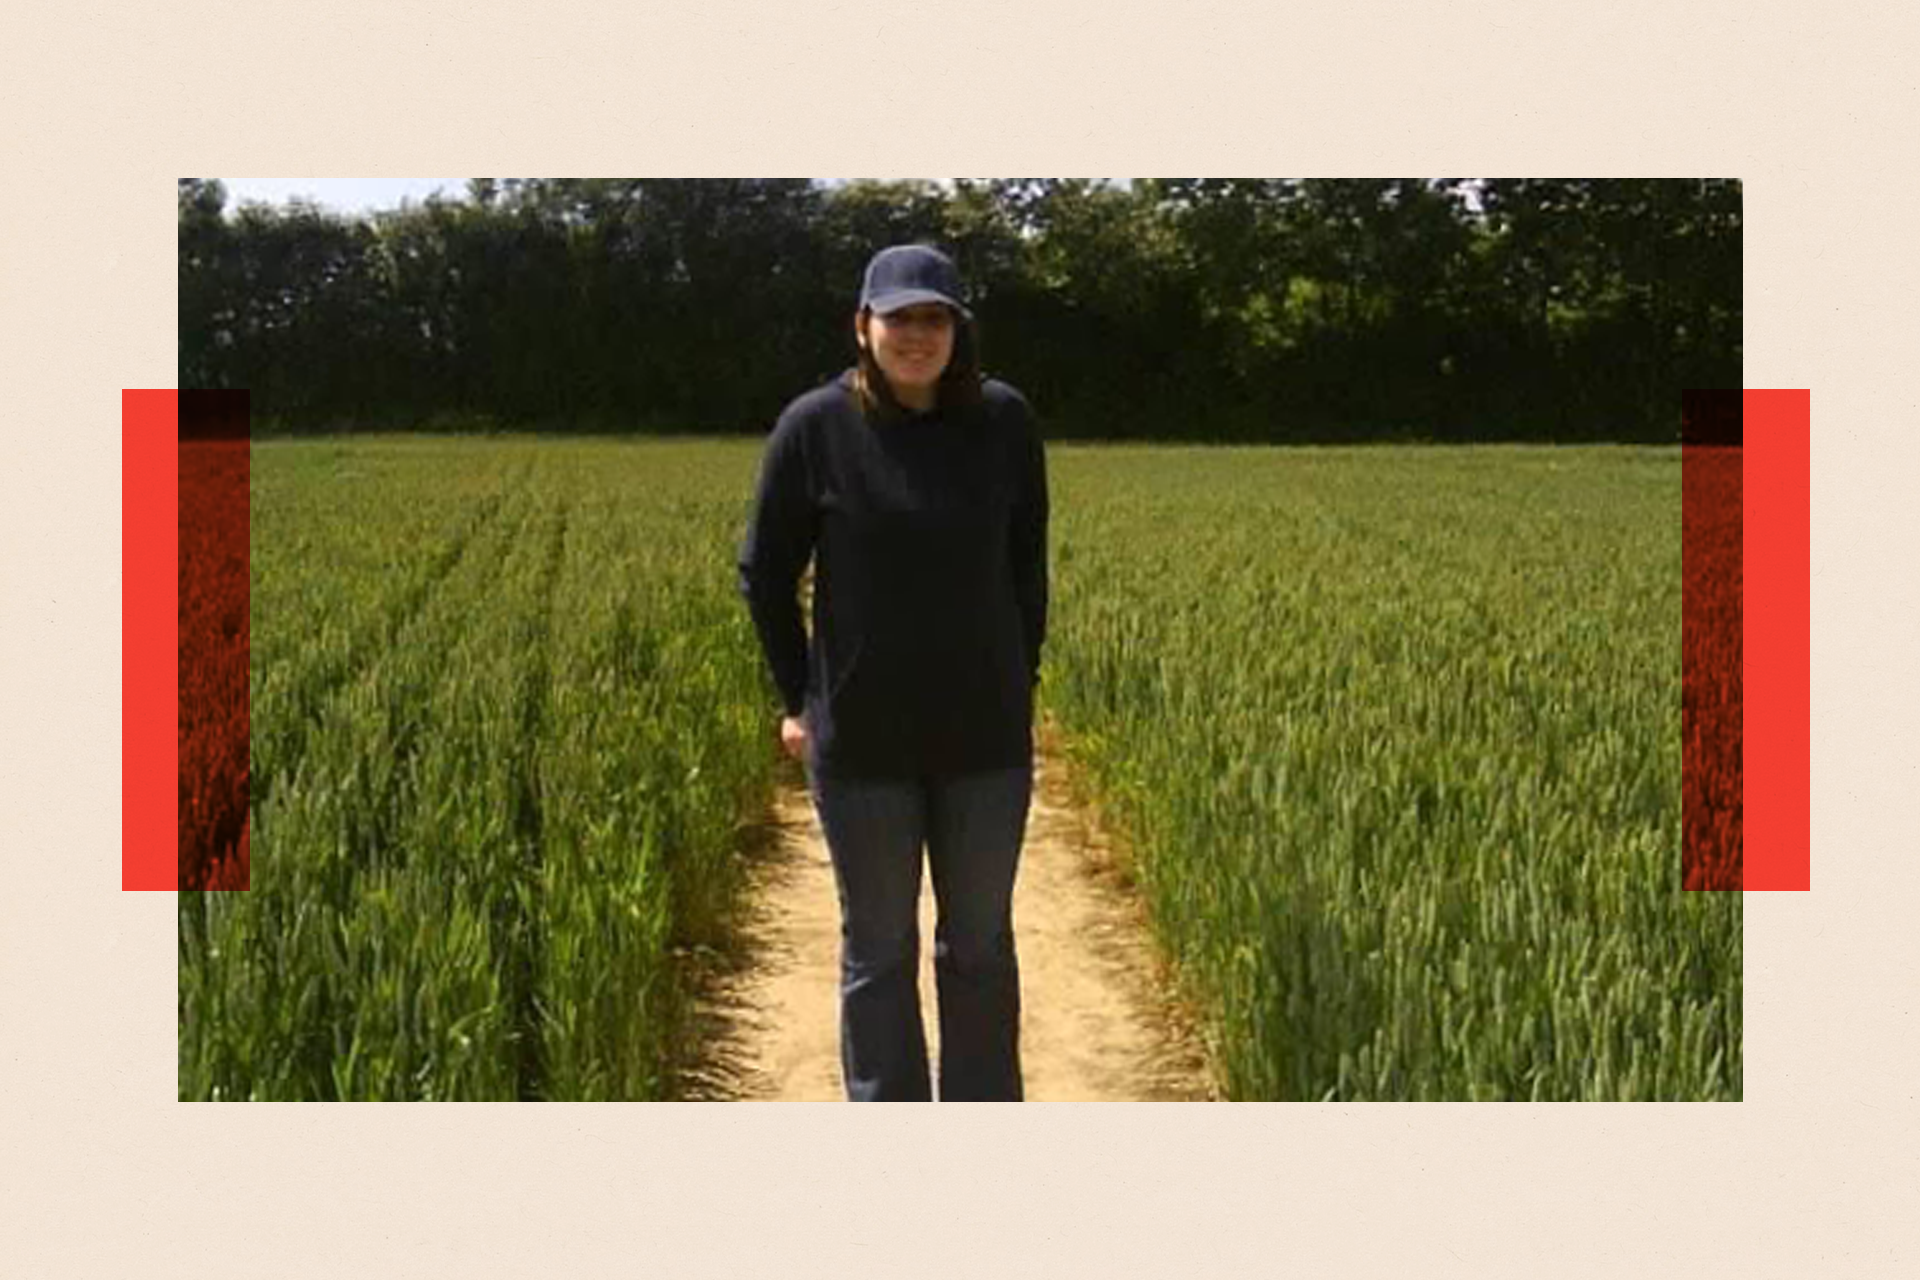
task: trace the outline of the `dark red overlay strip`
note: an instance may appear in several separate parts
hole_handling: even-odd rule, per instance
[[[1747,690],[1744,727],[1745,888],[1749,890],[1810,890],[1810,390],[1745,390],[1744,396],[1745,442],[1744,455],[1745,522],[1744,677]]]
[[[175,390],[122,390],[123,597],[122,890],[172,890],[177,888],[177,651],[178,617],[177,534],[178,450]]]
[[[182,389],[179,394],[178,564],[178,885],[181,890],[245,890],[250,882],[248,808],[249,749],[250,546],[248,392],[229,389]]]
[[[1688,391],[1682,397],[1683,650],[1682,655],[1682,887],[1691,890],[1741,890],[1743,883],[1743,591],[1743,504],[1742,391],[1727,389]]]

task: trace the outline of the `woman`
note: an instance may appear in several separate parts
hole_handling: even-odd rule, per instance
[[[951,260],[923,244],[883,249],[868,263],[854,320],[857,364],[788,404],[771,432],[739,564],[740,583],[781,698],[780,743],[802,761],[832,859],[842,912],[840,1053],[850,1100],[926,1100],[933,1097],[919,1003],[917,907],[924,844],[939,910],[934,950],[940,1034],[939,1090],[942,1100],[1022,1098],[1018,1045],[1020,1002],[1010,903],[1032,786],[1032,707],[1046,622],[1048,500],[1043,449],[1030,406],[1010,385],[980,375],[973,322]],[[815,563],[812,637],[803,632],[797,586],[810,555]]]

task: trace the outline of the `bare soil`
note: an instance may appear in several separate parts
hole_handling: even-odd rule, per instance
[[[1211,1100],[1217,1096],[1195,1021],[1176,998],[1150,939],[1142,906],[1125,873],[1126,856],[1077,797],[1055,731],[1044,723],[1037,736],[1036,783],[1015,890],[1014,921],[1022,984],[1022,1062],[1027,1100]],[[701,1042],[700,1057],[683,1072],[680,1096],[711,1100],[843,1100],[838,1048],[839,909],[829,857],[799,766],[783,779],[771,814],[749,849],[752,880],[740,954],[710,968],[690,1030]],[[938,1034],[931,954],[935,905],[929,876],[923,874],[921,992],[930,1056],[937,1063]]]

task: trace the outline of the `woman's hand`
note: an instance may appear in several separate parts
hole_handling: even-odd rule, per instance
[[[810,732],[803,717],[786,716],[781,719],[780,734],[782,748],[791,758],[803,759]]]

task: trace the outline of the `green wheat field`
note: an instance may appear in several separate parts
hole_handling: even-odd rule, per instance
[[[1226,1096],[1243,1099],[1740,1099],[1742,1087],[1741,898],[1681,890],[1681,463],[1677,448],[1168,448],[1054,445],[1049,450],[1053,599],[1041,697],[1101,814],[1118,829],[1163,947],[1208,1033]],[[361,438],[255,444],[251,475],[250,890],[179,895],[179,1093],[182,1098],[648,1099],[675,1096],[678,1066],[693,1052],[692,973],[727,945],[747,840],[783,770],[773,737],[778,707],[733,577],[761,442]]]

